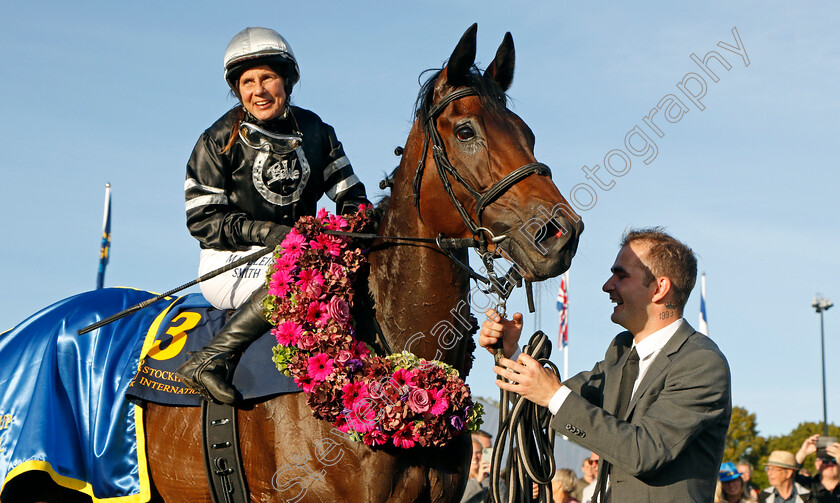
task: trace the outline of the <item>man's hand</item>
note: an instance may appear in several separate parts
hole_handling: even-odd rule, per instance
[[[479,464],[476,480],[481,483],[489,476],[491,468],[491,462],[483,459]]]
[[[826,449],[827,454],[832,457],[836,460],[840,460],[840,442],[836,442],[827,446]]]
[[[562,385],[555,374],[542,366],[534,358],[522,352],[515,361],[505,358],[501,359],[498,366],[493,369],[495,373],[511,381],[505,382],[501,380],[496,381],[497,386],[505,390],[512,391],[541,406],[547,407],[552,398]]]
[[[801,465],[805,459],[808,455],[813,453],[817,451],[816,444],[817,438],[821,435],[815,434],[806,439],[802,444],[799,450],[795,456],[796,461]]]
[[[518,342],[521,332],[523,324],[523,317],[521,313],[515,313],[512,320],[507,320],[498,315],[492,308],[485,311],[487,318],[482,325],[478,342],[480,346],[485,347],[491,354],[495,354],[495,350],[493,346],[500,340],[502,341],[502,347],[504,355],[509,358],[515,353],[518,348]]]

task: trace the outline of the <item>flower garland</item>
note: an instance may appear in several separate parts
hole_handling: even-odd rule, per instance
[[[370,446],[380,446],[390,443],[401,448],[420,446],[441,446],[464,431],[476,431],[481,423],[482,406],[472,401],[469,388],[460,377],[456,369],[442,362],[422,359],[406,351],[386,356],[374,356],[366,344],[356,339],[350,312],[354,296],[353,281],[363,274],[367,261],[361,249],[350,248],[350,238],[325,234],[324,229],[363,232],[370,223],[367,213],[368,206],[347,217],[332,215],[322,208],[315,217],[302,217],[275,252],[275,263],[269,268],[266,281],[270,292],[263,304],[278,344],[273,349],[273,360],[281,372],[294,378],[295,383],[303,389],[315,417],[331,422],[337,429]]]

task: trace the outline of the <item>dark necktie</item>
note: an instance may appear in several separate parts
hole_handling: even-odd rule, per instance
[[[639,374],[639,357],[636,348],[633,347],[626,361],[622,371],[622,377],[620,382],[618,404],[615,415],[618,419],[622,419],[631,401],[634,384]],[[601,466],[596,486],[595,494],[597,494],[599,503],[604,503],[606,494],[606,483],[611,468],[611,464],[602,459],[600,464]]]
[[[633,347],[623,369],[619,390],[619,396],[618,407],[615,416],[620,419],[622,419],[626,411],[631,400],[634,384],[639,374],[639,357],[635,347]]]

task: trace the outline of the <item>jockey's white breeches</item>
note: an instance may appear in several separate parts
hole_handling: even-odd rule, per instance
[[[219,309],[234,309],[238,307],[257,289],[265,284],[266,272],[270,264],[274,261],[273,254],[269,253],[253,262],[236,268],[200,283],[200,289],[205,298],[214,306]],[[262,246],[255,246],[248,250],[237,252],[223,251],[211,249],[202,249],[200,255],[199,272],[200,276],[224,266],[247,255],[263,248]]]

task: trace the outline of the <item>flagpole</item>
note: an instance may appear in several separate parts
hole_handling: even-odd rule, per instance
[[[709,337],[709,331],[706,312],[705,300],[706,294],[705,281],[706,277],[704,271],[701,275],[701,294],[700,305],[699,322],[698,331],[699,331]]]
[[[570,344],[566,343],[563,350],[564,358],[564,362],[563,379],[569,379],[569,345]],[[568,303],[569,281],[569,271],[565,272],[566,293],[567,291],[566,300],[567,305]],[[568,309],[567,307],[566,316],[566,332],[568,332]]]
[[[100,250],[100,259],[97,277],[97,284],[96,289],[103,289],[104,283],[105,269],[109,261],[110,249],[110,241],[111,209],[110,205],[111,199],[111,187],[110,183],[106,183],[102,238]]]

